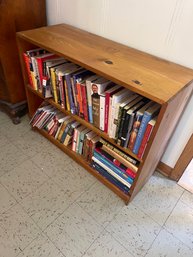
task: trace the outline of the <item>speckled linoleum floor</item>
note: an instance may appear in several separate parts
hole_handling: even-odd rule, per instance
[[[130,257],[134,256],[155,257],[193,257],[193,195],[180,187],[174,182],[162,177],[159,173],[155,173],[143,189],[129,205],[125,206],[122,200],[100,183],[61,151],[36,132],[30,130],[28,117],[24,116],[20,125],[14,125],[4,113],[0,112],[0,257],[82,257]]]

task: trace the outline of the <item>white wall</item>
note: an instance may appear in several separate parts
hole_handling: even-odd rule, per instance
[[[193,68],[193,35],[192,31],[193,17],[193,0],[187,0],[118,0],[57,0],[55,1],[47,0],[47,10],[48,24],[67,23],[105,37],[163,58],[183,65],[188,67]],[[177,160],[184,148],[193,131],[193,117],[192,113],[193,107],[193,97],[192,97],[179,123],[163,157],[162,161],[171,167],[174,167]]]

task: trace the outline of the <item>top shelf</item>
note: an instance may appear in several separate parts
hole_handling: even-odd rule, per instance
[[[38,46],[39,46],[66,58],[92,71],[134,91],[158,103],[163,104],[169,101],[175,95],[186,85],[193,80],[193,70],[184,67],[164,60],[148,54],[123,45],[96,35],[74,27],[64,24],[60,24],[16,33],[18,36]]]

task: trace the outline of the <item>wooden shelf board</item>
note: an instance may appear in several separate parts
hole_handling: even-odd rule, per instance
[[[39,28],[34,30],[30,30],[16,33],[19,39],[23,39],[37,46],[45,48],[48,50],[66,58],[92,71],[132,90],[133,91],[161,104],[163,104],[169,101],[191,81],[193,80],[193,70],[184,67],[167,61],[143,52],[126,46],[121,44],[74,27],[66,24],[60,24],[51,26]]]
[[[101,182],[105,185],[115,193],[121,198],[123,199],[126,204],[128,204],[130,197],[130,195],[128,195],[123,192],[109,181],[95,170],[79,155],[73,151],[72,151],[70,147],[67,147],[62,144],[53,137],[49,135],[46,131],[35,128],[35,130],[45,137],[55,145],[58,147],[65,153],[84,168],[90,173],[94,176]]]
[[[116,143],[114,140],[114,139],[108,137],[108,135],[104,132],[97,128],[95,126],[79,117],[79,116],[72,114],[68,111],[67,111],[58,104],[54,102],[55,101],[51,98],[49,98],[45,99],[42,95],[42,94],[37,91],[33,90],[28,84],[27,89],[28,89],[35,94],[44,100],[48,102],[52,105],[54,106],[62,112],[67,115],[73,116],[72,117],[83,125],[87,127],[93,131],[98,135],[101,137],[102,137],[125,153],[129,155],[137,160],[141,163],[143,162],[143,160],[139,158],[128,149],[122,147],[116,144]]]

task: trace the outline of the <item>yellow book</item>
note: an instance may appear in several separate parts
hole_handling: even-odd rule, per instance
[[[52,87],[54,100],[57,104],[58,102],[58,98],[56,86],[56,79],[55,68],[53,67],[54,68],[50,68],[51,80]]]

